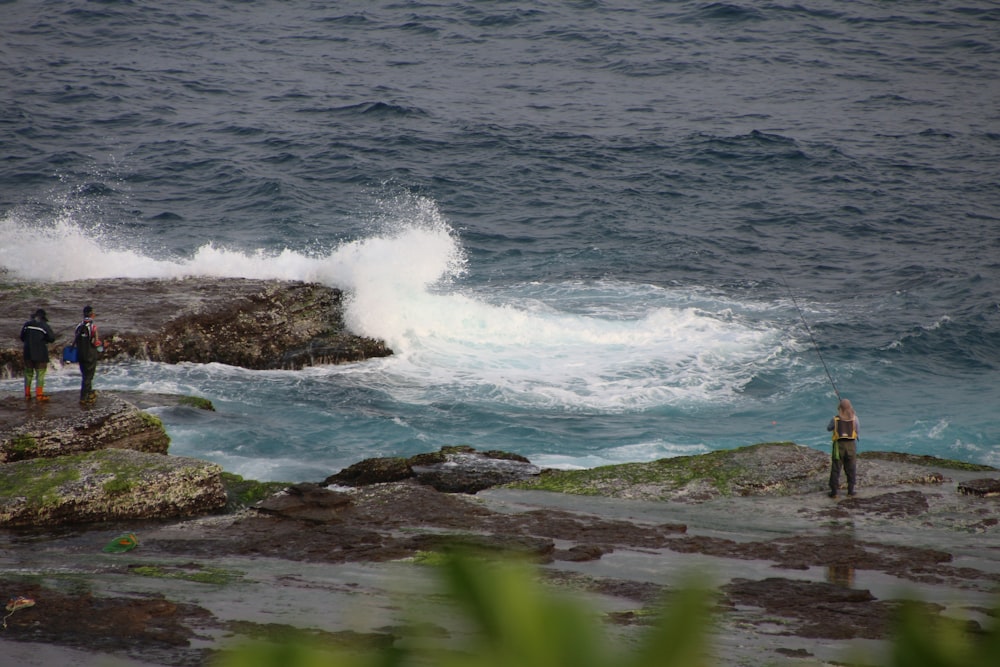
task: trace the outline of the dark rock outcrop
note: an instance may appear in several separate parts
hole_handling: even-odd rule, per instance
[[[379,457],[362,460],[343,469],[337,473],[326,478],[323,484],[356,487],[367,486],[373,484],[395,482],[410,478],[413,474],[409,459],[401,457]]]
[[[134,358],[166,362],[222,363],[252,369],[299,368],[317,364],[350,362],[392,354],[383,342],[349,333],[345,328],[342,315],[342,291],[314,283],[241,279],[186,278],[175,280],[146,280],[134,279],[88,280],[49,284],[8,284],[0,288],[4,307],[0,319],[0,329],[16,332],[34,308],[44,308],[57,335],[56,343],[50,346],[54,363],[59,363],[63,346],[70,344],[75,325],[80,321],[83,305],[92,304],[96,309],[98,326],[106,345],[103,362]],[[0,373],[9,378],[23,369],[21,344],[15,337],[0,346]]]
[[[343,510],[352,504],[351,497],[346,494],[333,491],[314,484],[296,484],[257,503],[254,508],[264,513],[286,518],[319,523],[331,523],[339,521]]]
[[[524,480],[540,474],[541,470],[525,458],[514,454],[498,451],[479,452],[468,446],[442,447],[438,452],[420,454],[409,458],[391,457],[367,459],[354,464],[327,478],[323,484],[358,487],[372,484],[395,482],[412,478],[419,483],[447,493],[474,493],[487,488]]]
[[[484,489],[530,478],[539,474],[541,469],[529,463],[507,459],[500,459],[474,453],[455,453],[448,456],[448,460],[434,464],[412,466],[413,473],[418,482],[432,487],[439,491],[453,493],[468,493],[473,494]]]
[[[966,481],[958,485],[958,491],[963,494],[984,497],[1000,496],[1000,479],[994,479],[986,478]]]

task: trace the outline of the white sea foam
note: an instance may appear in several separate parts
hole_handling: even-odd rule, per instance
[[[949,419],[941,419],[932,426],[927,433],[927,437],[934,439],[939,439],[943,437],[943,435],[950,425]]]
[[[687,456],[706,453],[711,449],[704,445],[679,445],[661,441],[655,441],[604,449],[597,453],[586,455],[570,455],[545,453],[534,455],[531,461],[542,468],[551,468],[568,470],[583,469],[634,462],[643,462],[679,456]]]

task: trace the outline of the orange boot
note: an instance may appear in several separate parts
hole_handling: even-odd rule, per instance
[[[41,401],[46,401],[50,400],[50,396],[43,393],[42,387],[36,387],[36,400]]]
[[[24,390],[25,396],[25,400],[30,400],[32,396],[31,391],[30,385],[26,385]]]

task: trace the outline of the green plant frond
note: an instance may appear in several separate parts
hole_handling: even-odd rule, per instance
[[[514,664],[524,667],[587,667],[607,664],[602,658],[604,634],[597,615],[585,606],[554,593],[538,583],[527,565],[514,562],[486,561],[460,556],[449,559],[441,569],[448,585],[448,592],[474,625],[478,643],[474,653],[495,656],[500,664]]]
[[[665,666],[706,667],[710,665],[709,637],[712,617],[710,609],[711,595],[707,588],[699,584],[689,583],[674,592],[660,614],[658,620],[649,631],[631,663],[631,667],[658,667]]]
[[[907,599],[901,605],[896,616],[895,633],[890,667],[908,667],[915,664],[924,667],[995,667],[1000,664],[1000,619],[1000,615],[993,613],[993,627],[981,635],[970,637],[964,622],[931,613],[925,604]]]

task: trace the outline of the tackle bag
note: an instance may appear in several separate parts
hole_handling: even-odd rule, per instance
[[[78,363],[78,348],[74,345],[68,345],[63,348],[62,353],[62,359],[63,363]]]

